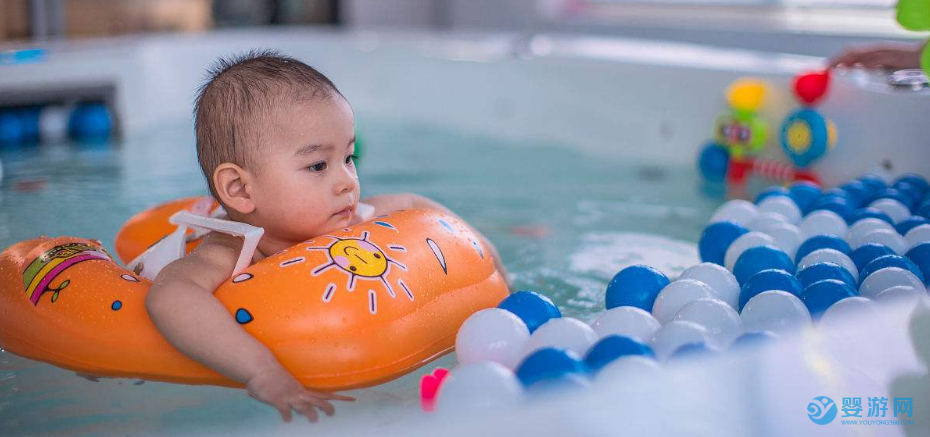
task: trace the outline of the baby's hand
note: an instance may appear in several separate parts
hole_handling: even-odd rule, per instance
[[[913,68],[919,68],[922,45],[903,43],[882,43],[880,44],[870,45],[850,48],[830,60],[829,64],[831,68],[840,66],[849,67],[855,67],[859,66],[869,69],[886,69],[893,70]]]
[[[304,415],[312,422],[318,422],[318,414],[314,408],[318,408],[331,417],[334,413],[334,407],[328,400],[355,401],[352,397],[332,393],[312,391],[305,388],[290,374],[283,367],[259,373],[247,381],[247,388],[249,395],[253,398],[271,405],[275,407],[287,423],[291,420],[291,409],[295,410]]]

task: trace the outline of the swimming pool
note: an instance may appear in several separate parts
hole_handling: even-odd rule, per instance
[[[217,55],[257,46],[273,46],[320,66],[341,88],[356,110],[360,132],[369,147],[359,167],[364,195],[410,190],[434,198],[461,214],[497,245],[518,289],[533,289],[551,296],[567,315],[589,320],[602,308],[605,285],[619,268],[634,263],[652,264],[673,275],[698,261],[694,242],[720,198],[704,194],[692,162],[696,149],[709,135],[715,113],[706,102],[720,102],[723,87],[740,74],[755,74],[784,85],[793,70],[816,64],[817,59],[719,50],[644,41],[549,37],[522,41],[510,35],[335,34],[282,29],[275,32],[229,32],[198,37],[155,37],[53,47],[48,65],[32,65],[0,77],[0,83],[28,85],[112,81],[126,138],[111,147],[56,146],[2,152],[5,174],[0,190],[0,247],[45,233],[101,238],[110,249],[118,227],[136,211],[165,200],[205,192],[194,153],[189,111],[194,89],[206,65]],[[637,399],[613,410],[594,408],[609,397],[603,392],[516,412],[508,423],[507,411],[490,414],[496,427],[462,418],[441,420],[419,414],[417,381],[425,369],[380,387],[352,392],[360,401],[338,409],[337,416],[312,427],[303,423],[282,428],[276,412],[236,390],[114,380],[86,381],[67,371],[0,353],[0,428],[19,434],[69,435],[128,434],[173,435],[340,432],[400,434],[441,430],[445,433],[511,432],[528,420],[541,435],[561,435],[573,429],[589,434],[611,434],[617,425],[605,421],[613,414],[632,430],[673,434],[714,430],[727,435],[802,428],[787,411],[803,410],[809,401],[788,401],[772,392],[777,378],[810,370],[787,358],[821,346],[823,338],[806,338],[763,357],[740,357],[710,369],[694,366],[678,373],[685,385],[627,386]],[[877,112],[865,127],[862,112],[848,109],[850,99],[867,108],[890,108],[890,93],[868,89],[869,79],[851,76],[838,81],[833,111],[853,131],[835,159],[847,165],[824,166],[824,173],[835,179],[853,176],[886,158],[900,171],[926,171],[928,156],[922,150],[928,127],[921,124],[895,130],[927,113],[927,99],[905,94],[900,113]],[[920,369],[899,319],[889,322],[885,337],[862,338],[866,345],[882,342],[900,348],[895,364],[867,361],[875,354],[842,352],[890,375],[890,369]],[[797,387],[806,388],[813,378],[798,377]],[[714,384],[725,377],[733,379],[725,390]],[[558,425],[544,425],[557,409]],[[448,355],[435,365],[455,364]],[[785,366],[759,365],[764,358]],[[880,137],[885,147],[868,147]],[[586,411],[564,412],[569,405]]]

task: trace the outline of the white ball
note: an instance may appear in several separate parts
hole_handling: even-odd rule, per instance
[[[912,306],[917,303],[920,299],[927,297],[927,292],[923,289],[919,289],[909,286],[896,286],[887,289],[879,293],[875,298],[876,301],[880,303],[887,303],[891,304],[898,303],[904,304],[905,303]]]
[[[805,239],[818,235],[834,235],[844,238],[848,230],[848,226],[845,220],[833,211],[825,210],[818,210],[810,213],[800,222],[799,227],[803,234]]]
[[[599,370],[595,378],[595,384],[603,384],[607,381],[618,381],[646,378],[656,378],[661,376],[662,370],[658,363],[653,359],[637,355],[621,357],[609,363]]]
[[[847,320],[856,320],[855,317],[875,317],[878,313],[877,304],[870,299],[858,296],[844,298],[838,301],[829,307],[824,313],[820,319],[819,326],[827,328],[834,327],[840,327]]]
[[[759,203],[758,208],[760,212],[775,212],[785,217],[790,224],[798,223],[802,217],[801,211],[797,205],[791,198],[784,196],[771,196],[764,199]]]
[[[736,261],[742,253],[750,248],[765,245],[774,245],[774,239],[768,235],[760,232],[749,232],[742,235],[732,242],[725,253],[724,261],[724,265],[728,270],[732,272]]]
[[[894,199],[883,198],[872,202],[869,206],[877,209],[885,213],[892,219],[895,224],[902,222],[911,216],[909,208],[899,201]]]
[[[906,233],[904,237],[908,250],[921,243],[926,242],[930,242],[930,224],[923,224],[913,228]]]
[[[850,242],[852,248],[856,249],[865,244],[870,243],[877,243],[886,245],[896,253],[900,255],[904,254],[907,248],[907,244],[903,237],[894,230],[882,229],[875,229],[865,234],[855,241]]]
[[[610,309],[604,312],[597,317],[591,325],[598,338],[602,338],[611,335],[619,335],[637,339],[645,343],[651,338],[654,333],[661,325],[650,313],[637,307],[625,306]]]
[[[793,260],[799,247],[806,239],[800,229],[796,226],[789,223],[777,223],[758,230],[772,237],[776,247],[785,251]]]
[[[815,250],[800,260],[797,267],[798,272],[811,265],[824,262],[829,262],[837,264],[849,271],[854,280],[858,281],[859,273],[858,269],[849,256],[837,250],[827,248]]]
[[[741,323],[744,331],[771,331],[777,334],[788,334],[811,326],[812,320],[808,309],[800,299],[787,291],[773,290],[763,292],[755,296],[748,301],[741,312]]]
[[[437,407],[441,413],[479,408],[501,407],[520,404],[523,395],[522,386],[514,374],[510,370],[495,362],[482,362],[456,368],[442,381],[437,396]]]
[[[39,121],[40,137],[43,143],[56,143],[66,141],[68,133],[68,125],[71,108],[64,106],[47,106],[40,111]]]
[[[907,286],[919,289],[925,289],[924,285],[918,277],[908,270],[896,267],[886,267],[872,273],[864,279],[860,285],[859,291],[862,296],[870,298],[874,298],[884,291],[890,288],[900,286]]]
[[[508,368],[514,368],[522,357],[523,350],[530,337],[529,330],[523,321],[511,312],[497,308],[487,308],[472,314],[461,326],[456,337],[456,354],[461,365],[467,365],[479,362],[490,361],[497,362]]]
[[[658,358],[663,360],[680,347],[687,344],[696,343],[707,343],[708,339],[707,329],[693,322],[681,321],[672,321],[661,327],[654,335],[650,342],[654,352]]]
[[[683,307],[689,303],[702,298],[717,298],[716,294],[710,286],[702,282],[690,279],[679,279],[669,284],[660,291],[655,301],[652,312],[656,319],[662,324],[670,322],[674,317]]]
[[[850,227],[845,237],[846,241],[852,246],[857,247],[855,243],[861,241],[865,235],[874,230],[879,229],[885,229],[894,231],[894,228],[889,224],[883,220],[870,217],[858,221]]]
[[[522,358],[528,356],[538,349],[546,347],[552,347],[564,349],[573,352],[579,356],[584,356],[590,346],[596,342],[598,337],[594,330],[587,324],[577,319],[568,317],[550,319],[533,332],[525,346]]]
[[[750,202],[739,199],[726,202],[717,209],[711,218],[710,223],[726,221],[732,221],[746,227],[758,214],[759,212],[756,206]]]
[[[712,298],[702,298],[685,305],[674,317],[674,321],[687,321],[696,323],[706,329],[710,341],[718,348],[726,348],[741,332],[740,315],[730,306],[721,300]]]
[[[783,215],[770,211],[761,213],[746,227],[750,230],[755,231],[759,231],[768,226],[781,223],[788,223],[788,220]]]
[[[714,263],[706,262],[692,266],[687,269],[680,275],[679,279],[690,279],[705,283],[711,287],[719,298],[735,309],[738,305],[740,290],[740,286],[734,275],[723,267]]]

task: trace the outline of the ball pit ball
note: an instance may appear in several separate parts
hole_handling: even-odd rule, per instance
[[[710,222],[713,223],[727,221],[731,221],[746,227],[759,213],[758,208],[750,202],[743,200],[736,199],[727,202],[717,209],[711,218]]]
[[[611,335],[601,339],[597,343],[592,346],[585,356],[584,360],[586,364],[591,371],[596,373],[605,366],[617,359],[628,356],[642,356],[652,358],[655,356],[651,347],[638,339],[615,335]]]
[[[826,309],[819,321],[821,327],[842,327],[842,323],[848,323],[849,320],[862,320],[863,317],[873,317],[878,314],[878,310],[876,302],[868,298],[857,296],[843,298]]]
[[[865,234],[860,238],[851,242],[852,248],[857,248],[869,243],[875,243],[882,244],[888,247],[898,254],[904,254],[907,249],[907,244],[903,237],[893,230],[885,229],[875,229]]]
[[[669,279],[661,272],[649,266],[641,265],[635,265],[624,268],[613,277],[607,288],[605,295],[606,308],[610,309],[622,306],[631,306],[651,311],[659,292],[670,283]]]
[[[739,314],[731,307],[721,300],[713,298],[701,298],[686,305],[675,315],[674,320],[692,322],[706,328],[709,342],[716,347],[725,348],[741,331]]]
[[[786,197],[790,197],[791,194],[789,189],[781,186],[772,186],[764,189],[759,192],[755,199],[755,204],[759,206],[759,203],[769,197],[777,196]]]
[[[456,354],[461,365],[468,365],[480,362],[491,361],[496,362],[508,368],[514,368],[521,358],[525,346],[530,337],[529,331],[525,323],[518,317],[509,311],[497,308],[488,308],[472,314],[461,326],[456,337]]]
[[[823,262],[810,265],[801,270],[797,273],[797,277],[802,287],[805,288],[810,285],[825,279],[835,279],[840,280],[852,287],[857,288],[858,284],[849,271],[836,263],[827,262]]]
[[[730,345],[730,349],[736,350],[743,349],[748,349],[761,346],[775,341],[779,338],[778,335],[770,331],[760,330],[755,330],[753,331],[745,332],[734,340]]]
[[[807,214],[810,210],[811,205],[821,194],[820,188],[816,183],[805,181],[801,181],[792,184],[789,188],[789,194],[790,196],[800,208],[803,214]]]
[[[497,307],[511,312],[519,317],[526,325],[530,333],[534,332],[537,328],[550,319],[561,317],[561,313],[558,308],[549,298],[534,291],[518,291],[505,298]]]
[[[650,313],[640,308],[628,306],[622,306],[607,310],[602,313],[592,322],[591,326],[600,339],[612,335],[619,335],[637,339],[644,342],[651,338],[654,333],[661,325]]]
[[[896,267],[887,267],[876,271],[864,279],[859,287],[859,291],[863,297],[874,298],[882,292],[892,287],[903,286],[918,288],[925,287],[923,282],[915,275],[908,270]]]
[[[551,348],[544,348],[536,351],[527,357],[518,367],[516,375],[524,387],[529,387],[546,380],[557,379],[567,375],[585,375],[588,370],[585,364],[573,353],[561,349]]]
[[[824,249],[833,249],[845,254],[851,253],[852,249],[848,243],[843,239],[834,235],[818,235],[808,239],[801,244],[797,251],[796,256],[798,260],[802,259],[814,251]]]
[[[870,206],[869,207],[859,208],[852,213],[848,220],[849,224],[854,224],[860,220],[868,218],[872,218],[881,220],[893,226],[895,222],[891,217],[881,210]]]
[[[699,157],[698,167],[704,179],[711,182],[723,182],[726,177],[727,170],[729,163],[729,154],[725,147],[717,144],[710,144],[704,148]]]
[[[742,235],[735,240],[733,242],[726,251],[724,258],[724,266],[733,273],[736,262],[745,251],[753,247],[768,245],[774,247],[774,239],[769,235],[759,232],[749,232]]]
[[[718,297],[733,308],[737,308],[739,300],[740,286],[734,275],[723,267],[717,264],[706,262],[692,266],[687,269],[680,275],[679,279],[692,279],[709,285],[715,292]]]
[[[698,243],[699,253],[702,261],[714,263],[723,266],[725,259],[725,254],[730,245],[740,236],[749,232],[745,227],[734,222],[717,222],[710,225],[704,230]]]
[[[850,257],[860,271],[869,263],[876,258],[886,255],[894,255],[895,252],[883,244],[875,243],[866,243],[854,250],[850,255]]]
[[[917,265],[923,274],[924,278],[930,281],[930,243],[922,243],[913,247],[907,252],[906,256]]]
[[[444,379],[437,394],[437,406],[439,412],[456,412],[465,410],[507,406],[520,404],[523,394],[523,389],[512,371],[494,362],[479,362],[456,368]]]
[[[844,197],[833,195],[822,195],[821,197],[814,201],[810,207],[812,211],[821,210],[828,210],[837,214],[845,220],[849,216],[851,215],[854,209],[848,200]]]
[[[661,360],[665,360],[670,354],[683,345],[691,343],[703,343],[707,341],[707,330],[703,327],[693,322],[679,321],[672,321],[662,326],[655,334],[649,343],[657,357]]]
[[[850,273],[858,283],[859,271],[855,264],[849,256],[839,251],[832,249],[821,249],[811,253],[799,261],[798,265],[798,269],[803,269],[813,264],[824,262],[829,262],[837,264],[843,267]]]
[[[787,253],[790,259],[794,259],[797,251],[802,242],[806,239],[800,229],[796,226],[789,223],[779,223],[770,225],[758,230],[773,238],[775,246]]]
[[[654,358],[650,358],[640,355],[629,355],[614,360],[601,368],[595,377],[595,384],[603,384],[606,382],[637,380],[654,378],[651,380],[657,380],[663,377],[663,371]]]
[[[857,291],[844,282],[833,279],[825,279],[808,286],[800,296],[801,300],[808,309],[813,318],[817,319],[833,304],[845,298],[858,295]]]
[[[524,357],[536,350],[547,347],[565,350],[581,356],[597,341],[597,335],[589,325],[577,319],[565,317],[551,319],[542,325],[532,333],[524,348]]]
[[[895,228],[898,233],[902,235],[906,235],[910,230],[918,226],[923,225],[930,224],[930,221],[923,217],[915,215],[912,215],[907,219],[897,224]]]
[[[742,327],[746,331],[768,331],[784,335],[811,326],[812,320],[809,310],[799,297],[791,293],[780,290],[770,290],[758,294],[748,301],[740,313]]]
[[[790,197],[786,196],[771,196],[764,199],[759,203],[758,208],[760,212],[773,212],[781,215],[785,217],[789,223],[797,223],[802,219],[802,214],[800,209]]]
[[[773,270],[762,271],[750,277],[742,287],[740,295],[739,306],[739,310],[742,311],[748,302],[757,295],[770,290],[781,290],[798,296],[802,293],[803,289],[797,278],[793,275],[783,270]]]
[[[752,276],[760,271],[773,269],[786,271],[793,274],[795,271],[795,264],[785,251],[773,246],[766,245],[748,248],[737,260],[734,266],[733,273],[739,283],[744,283]]]
[[[909,207],[903,203],[893,199],[878,199],[870,204],[869,207],[876,209],[884,213],[888,217],[892,219],[892,224],[900,223],[910,217],[911,213]]]
[[[656,299],[652,312],[654,316],[661,324],[665,324],[673,320],[674,316],[686,305],[689,303],[702,298],[716,297],[715,292],[707,285],[698,281],[687,279],[680,279],[671,283],[662,290]]]
[[[825,210],[818,210],[810,213],[800,222],[799,227],[806,238],[810,238],[819,235],[835,235],[844,238],[848,230],[848,226],[845,220],[833,211]]]
[[[879,270],[890,267],[898,267],[909,271],[915,275],[921,282],[926,282],[924,275],[913,261],[905,257],[894,255],[885,255],[872,260],[860,273],[860,283],[873,273]]]
[[[915,227],[909,230],[904,236],[905,242],[908,249],[912,248],[920,244],[930,242],[930,224],[923,224]]]

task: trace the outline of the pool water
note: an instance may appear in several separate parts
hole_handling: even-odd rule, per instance
[[[512,289],[534,289],[551,297],[567,315],[590,321],[603,309],[604,289],[615,271],[636,262],[654,265],[672,276],[699,261],[694,243],[720,198],[704,194],[694,168],[647,164],[582,154],[562,144],[507,141],[434,126],[362,117],[359,130],[366,146],[359,168],[363,196],[399,192],[416,192],[441,202],[470,222],[496,245],[512,278]],[[104,146],[58,145],[1,151],[5,177],[0,185],[0,248],[39,235],[70,235],[101,239],[110,250],[119,226],[136,212],[166,200],[207,192],[196,161],[192,128],[180,124]],[[122,380],[88,381],[62,369],[0,352],[0,429],[27,435],[172,435],[234,432],[281,427],[276,410],[250,399],[243,390]],[[352,405],[337,405],[337,416],[312,427],[313,432],[344,431],[347,423],[360,429],[400,424],[419,417],[418,376],[438,365],[453,367],[454,355],[449,355],[406,377],[378,387],[349,392],[359,399]],[[311,426],[301,422],[291,427]]]

